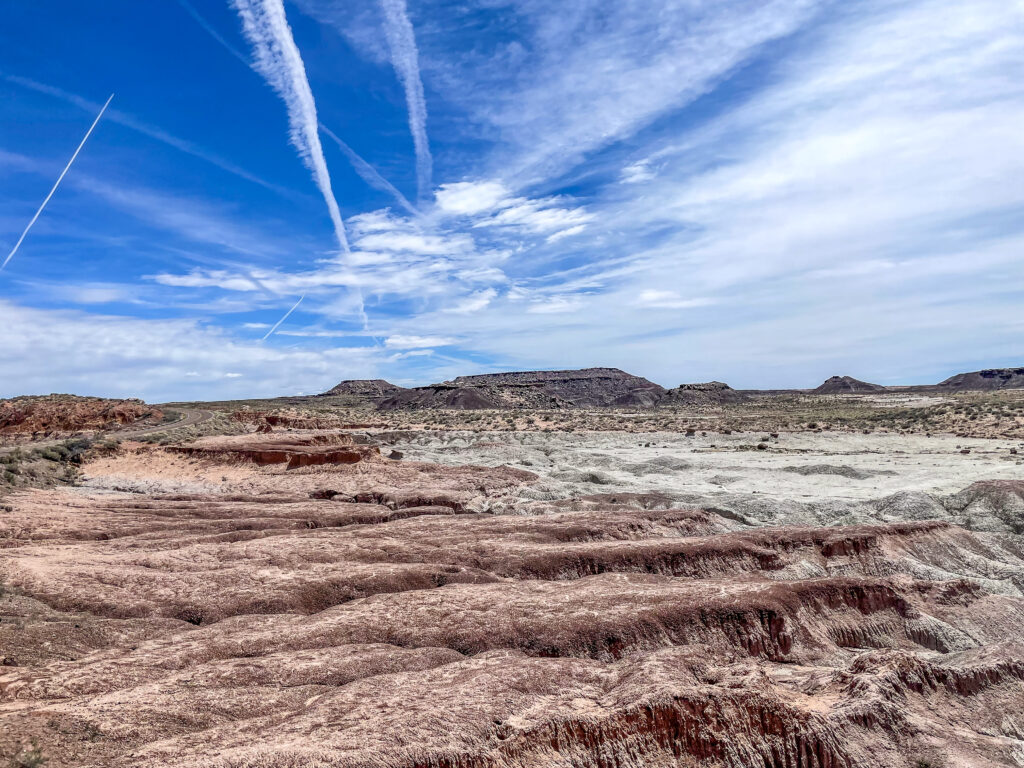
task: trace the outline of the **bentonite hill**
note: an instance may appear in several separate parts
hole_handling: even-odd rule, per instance
[[[740,393],[717,381],[668,390],[613,368],[468,377],[380,398],[394,389],[384,382],[347,382],[330,396],[245,403],[174,404],[141,424],[94,414],[159,413],[145,405],[97,402],[44,441],[7,449],[0,529],[0,750],[13,765],[250,768],[279,766],[472,767],[901,768],[1018,766],[1024,758],[1024,391],[924,393]]]

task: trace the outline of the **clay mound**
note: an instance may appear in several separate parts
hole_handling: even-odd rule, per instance
[[[218,437],[201,439],[190,445],[170,447],[169,451],[193,457],[224,462],[249,462],[260,465],[287,464],[287,469],[328,464],[354,464],[380,455],[379,447],[372,445],[355,445],[353,437],[346,433],[320,433],[301,435],[244,435],[229,437]]]
[[[382,379],[374,379],[370,380],[346,380],[342,381],[320,396],[336,396],[340,395],[349,396],[372,400],[383,399],[402,392],[403,388]]]
[[[815,394],[845,394],[878,393],[887,391],[887,387],[858,380],[849,376],[832,376],[811,392]]]
[[[382,402],[380,408],[386,410],[405,408],[451,408],[462,409],[612,407],[648,407],[655,404],[666,391],[657,384],[614,368],[590,368],[578,370],[516,372],[461,376],[451,381],[406,391]]]
[[[953,391],[989,391],[1007,389],[1019,389],[1024,388],[1024,368],[1005,368],[1001,369],[989,369],[973,372],[957,374],[941,382],[938,387]]]
[[[713,382],[683,384],[674,389],[668,390],[658,404],[669,406],[710,406],[723,404],[744,402],[749,399],[748,395],[738,392],[722,382],[712,381]]]
[[[26,396],[0,401],[0,434],[29,434],[37,432],[56,432],[67,433],[110,429],[132,424],[141,419],[159,420],[164,415],[160,410],[152,407],[137,399],[127,399],[123,400],[53,394],[46,396]]]

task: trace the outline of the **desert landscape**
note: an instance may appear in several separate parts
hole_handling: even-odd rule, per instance
[[[980,372],[936,385],[889,389],[838,376],[812,391],[737,391],[717,382],[666,389],[613,368],[475,376],[410,390],[379,381],[346,381],[321,396],[263,401],[160,404],[53,396],[0,403],[4,492],[0,504],[0,750],[11,766],[245,766],[540,767],[918,768],[1024,766],[1024,371]]]

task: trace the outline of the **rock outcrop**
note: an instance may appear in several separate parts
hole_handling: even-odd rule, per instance
[[[943,389],[951,391],[989,391],[1005,389],[1024,389],[1024,367],[1018,368],[987,369],[974,372],[957,374],[943,381],[937,386]]]
[[[382,379],[372,379],[370,380],[344,380],[320,396],[346,396],[373,401],[384,399],[403,391],[403,388]]]
[[[748,395],[735,390],[725,383],[713,381],[712,382],[683,384],[676,388],[668,390],[659,401],[657,405],[670,406],[710,406],[743,402],[749,399]]]
[[[132,424],[142,419],[157,421],[163,416],[161,411],[137,399],[109,399],[56,394],[45,396],[26,396],[0,401],[0,434],[29,434],[38,432],[57,433],[69,433],[110,429]]]
[[[382,402],[379,407],[383,410],[430,408],[478,409],[511,408],[538,408],[617,407],[652,406],[664,395],[665,389],[644,378],[635,376],[614,368],[590,368],[577,370],[517,372],[460,376],[451,381],[404,391]]]
[[[815,394],[846,394],[879,393],[887,391],[884,386],[862,381],[849,376],[832,376],[816,388],[810,391]]]

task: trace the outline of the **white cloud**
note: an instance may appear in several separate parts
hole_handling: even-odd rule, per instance
[[[640,291],[635,304],[649,308],[662,309],[684,309],[707,306],[716,303],[713,299],[705,298],[683,298],[675,291],[651,289]]]
[[[458,314],[468,314],[477,312],[486,308],[497,295],[497,291],[491,287],[475,292],[446,309],[446,312]]]
[[[620,179],[621,183],[632,184],[653,180],[656,176],[656,172],[652,169],[649,159],[645,159],[633,163],[623,168],[621,174]]]
[[[404,349],[417,349],[429,347],[448,346],[456,343],[456,339],[450,337],[438,336],[421,336],[396,334],[386,338],[385,342],[385,346],[389,348]]]
[[[554,296],[549,298],[533,301],[528,307],[527,312],[534,314],[553,314],[572,313],[576,312],[582,308],[583,304],[581,298],[570,296]]]
[[[440,210],[447,214],[472,216],[491,211],[505,203],[512,196],[503,183],[493,181],[483,182],[459,182],[440,185],[435,194],[437,204]]]

